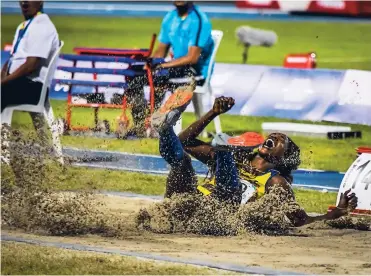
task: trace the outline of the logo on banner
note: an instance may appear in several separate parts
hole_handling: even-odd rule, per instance
[[[67,93],[69,90],[69,86],[64,84],[55,84],[54,89],[55,92],[63,92]]]

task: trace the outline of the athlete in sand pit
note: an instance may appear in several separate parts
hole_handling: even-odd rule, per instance
[[[199,192],[206,196],[211,196],[220,200],[236,204],[242,204],[251,202],[269,193],[274,186],[282,187],[286,191],[294,198],[294,194],[291,186],[292,178],[291,172],[297,169],[300,163],[300,148],[287,136],[280,133],[273,133],[259,146],[248,151],[246,149],[240,150],[237,146],[232,150],[221,150],[217,145],[213,146],[196,138],[215,117],[229,111],[234,106],[234,98],[220,97],[216,99],[211,110],[177,136],[173,130],[173,126],[192,99],[194,86],[180,88],[172,95],[158,111],[153,114],[151,122],[153,127],[159,132],[160,137],[159,146],[161,155],[171,167],[167,180],[165,197],[169,197],[175,193],[195,193]],[[315,221],[336,219],[346,214],[357,206],[357,197],[349,190],[343,194],[338,206],[333,210],[323,215],[313,217],[308,215],[303,211],[288,215],[294,226],[301,226]],[[195,172],[192,166],[190,155],[208,166],[211,174],[204,183],[198,185]]]

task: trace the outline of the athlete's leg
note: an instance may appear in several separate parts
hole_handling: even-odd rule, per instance
[[[185,155],[182,144],[176,134],[175,134],[172,126],[171,126],[163,128],[159,132],[159,148],[160,154],[171,167],[177,167],[181,165]]]
[[[167,178],[166,185],[165,197],[171,197],[175,193],[192,193],[196,191],[197,178],[191,162],[191,158],[184,152],[182,145],[179,139],[175,133],[172,126],[163,129],[159,133],[160,137],[159,142],[159,148],[161,156],[165,159],[170,166],[171,167],[170,172]]]
[[[179,139],[173,130],[173,126],[179,118],[181,114],[189,103],[192,97],[192,92],[188,93],[183,91],[184,92],[175,92],[168,100],[152,117],[151,125],[158,130],[160,138],[159,145],[160,154],[167,162],[171,167],[171,169],[167,181],[165,197],[169,197],[175,193],[186,193],[195,192],[197,180],[194,169],[193,169],[190,157],[184,152],[183,147]]]
[[[241,187],[238,178],[238,172],[232,153],[228,152],[215,152],[215,161],[216,165],[215,170],[215,178],[216,186],[214,194],[217,198],[221,200],[239,204],[241,201]]]

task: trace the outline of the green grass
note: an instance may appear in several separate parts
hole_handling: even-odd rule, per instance
[[[300,146],[302,163],[300,167],[304,168],[330,170],[337,171],[346,171],[354,160],[356,156],[355,149],[359,146],[369,146],[371,143],[371,126],[351,125],[352,130],[358,130],[362,131],[363,139],[331,140],[321,138],[299,137],[292,137],[295,142]],[[64,146],[69,146],[83,148],[112,150],[130,152],[149,154],[159,154],[158,149],[158,140],[154,139],[128,140],[106,139],[87,137],[64,136],[62,140]],[[261,125],[263,122],[294,121],[290,120],[267,117],[235,116],[226,114],[221,117],[223,131],[232,135],[240,134],[246,131],[251,131],[262,132]],[[74,109],[73,114],[73,124],[77,125],[81,124],[93,126],[93,111],[90,109]],[[15,112],[13,119],[13,127],[30,130],[31,122],[29,115],[25,113],[19,113]],[[111,126],[115,127],[115,118],[121,111],[107,110],[102,110],[100,114],[100,119],[107,119],[111,122]],[[62,101],[52,101],[52,103],[56,117],[65,117],[65,103]],[[188,125],[195,120],[195,116],[191,113],[185,113],[183,117],[183,123],[184,127]],[[295,122],[316,123],[316,122],[295,121]],[[214,129],[211,123],[209,130]],[[331,125],[343,125],[345,124],[333,124]]]
[[[70,167],[62,173],[57,170],[55,171],[55,175],[50,175],[51,179],[50,183],[56,183],[51,181],[56,177],[60,180],[59,185],[53,187],[62,190],[81,190],[90,187],[99,190],[103,190],[123,192],[130,192],[148,195],[163,195],[165,191],[165,187],[166,177],[140,173],[116,171],[101,169],[92,169],[84,168]]]
[[[303,207],[306,212],[325,213],[327,212],[329,206],[331,205],[335,205],[336,203],[337,193],[332,192],[326,193],[321,193],[321,192],[294,188],[295,196],[297,201],[301,207]]]
[[[82,252],[65,249],[60,249],[35,245],[23,244],[19,244],[11,242],[2,242],[1,262],[1,275],[43,275],[108,275],[199,275],[222,274],[217,270],[203,268],[187,265],[180,265],[141,260],[131,257],[126,257],[101,253]]]
[[[238,45],[235,36],[235,29],[242,25],[248,25],[257,28],[272,30],[278,34],[278,44],[271,48],[251,47],[249,54],[249,64],[282,65],[285,55],[289,53],[299,53],[314,51],[318,54],[318,66],[322,68],[351,69],[349,68],[371,70],[371,36],[365,34],[371,33],[371,24],[367,23],[332,22],[300,22],[266,21],[233,20],[223,19],[212,19],[213,28],[224,31],[224,37],[217,55],[217,62],[240,63],[242,59],[242,47]],[[139,48],[148,47],[152,33],[159,33],[161,18],[123,18],[64,16],[51,16],[58,30],[61,39],[65,41],[63,52],[71,53],[73,48],[78,46],[89,47],[100,47]],[[1,22],[2,46],[6,43],[12,42],[16,28],[22,20],[21,15],[2,15]]]

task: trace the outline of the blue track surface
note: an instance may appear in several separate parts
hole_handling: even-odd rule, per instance
[[[174,7],[169,3],[150,3],[127,2],[123,3],[117,2],[61,2],[47,2],[44,9],[46,13],[53,15],[73,15],[92,16],[115,17],[162,17]],[[369,19],[348,18],[324,16],[299,16],[291,15],[285,12],[268,10],[253,10],[237,9],[232,1],[230,4],[199,4],[209,17],[214,18],[222,18],[240,20],[271,20],[294,21],[340,21],[353,22],[366,21],[371,22]],[[20,14],[20,9],[17,1],[2,1],[1,14]]]
[[[168,173],[170,168],[164,159],[158,156],[124,153],[108,151],[88,150],[90,151],[85,150],[68,148],[64,148],[64,153],[65,155],[77,158],[85,157],[89,160],[97,158],[103,158],[110,161],[92,161],[74,163],[75,166],[95,168],[102,168],[135,172],[163,175]],[[344,173],[325,171],[313,171],[300,169],[294,172],[294,186],[317,190],[326,189],[330,191],[338,191],[343,177],[344,177]],[[193,166],[197,174],[201,176],[205,176],[208,170],[206,166],[200,162],[193,160]]]

